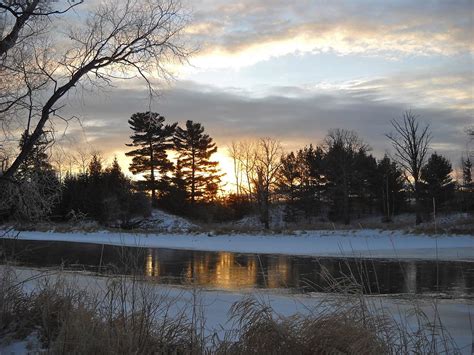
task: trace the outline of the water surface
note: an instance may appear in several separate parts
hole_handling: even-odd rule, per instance
[[[184,284],[195,283],[201,286],[232,290],[247,288],[285,288],[298,292],[341,292],[349,289],[361,291],[367,294],[389,294],[410,293],[423,294],[439,292],[455,297],[464,296],[474,296],[474,262],[442,261],[402,261],[371,259],[318,258],[310,257],[264,254],[243,254],[227,252],[215,252],[149,248],[123,247],[104,245],[63,242],[6,240],[2,240],[3,257],[13,257],[21,265],[40,267],[51,267],[62,266],[67,269],[84,270],[101,273],[126,274],[141,274],[153,282],[173,284]]]

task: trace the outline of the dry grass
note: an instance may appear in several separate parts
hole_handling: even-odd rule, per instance
[[[393,316],[376,310],[368,297],[361,296],[358,285],[348,286],[348,281],[334,280],[333,292],[316,307],[303,314],[286,317],[278,314],[268,303],[255,297],[244,298],[232,306],[229,316],[230,329],[222,339],[205,333],[205,319],[199,299],[198,291],[194,290],[192,299],[186,309],[173,309],[176,298],[157,293],[153,286],[132,277],[118,277],[110,279],[100,292],[79,287],[59,275],[41,278],[36,287],[29,291],[23,288],[24,284],[18,281],[12,269],[2,267],[0,283],[0,336],[22,339],[34,332],[40,341],[43,350],[53,354],[131,354],[171,353],[176,354],[355,354],[398,354],[402,353],[433,354],[441,353],[454,354],[458,352],[454,343],[438,319],[434,325],[415,303],[408,316],[418,320],[418,326],[410,330],[404,322],[395,322]]]
[[[184,310],[178,313],[170,311],[173,302],[162,295],[157,295],[149,285],[124,278],[116,278],[107,283],[106,290],[100,294],[84,291],[60,277],[43,279],[33,291],[27,293],[13,277],[9,268],[2,268],[3,276],[0,287],[2,306],[0,310],[0,336],[21,339],[34,332],[38,338],[43,349],[52,354],[127,354],[175,353],[196,354],[203,353],[203,338],[198,320],[189,318]]]
[[[382,354],[387,353],[387,345],[377,336],[376,329],[372,329],[369,322],[360,318],[355,314],[344,311],[335,311],[328,313],[312,313],[306,316],[299,315],[291,317],[276,316],[272,308],[254,298],[247,298],[233,305],[231,313],[237,335],[237,341],[222,341],[217,348],[215,353],[238,354],[361,354]]]

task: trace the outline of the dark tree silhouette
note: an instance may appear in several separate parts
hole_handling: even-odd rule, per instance
[[[180,174],[183,176],[179,179],[184,186],[189,200],[193,204],[197,201],[212,201],[216,196],[222,175],[218,172],[218,162],[210,160],[212,155],[217,152],[217,148],[211,137],[207,134],[204,134],[204,127],[199,123],[195,123],[191,120],[187,120],[185,129],[177,126],[174,140],[180,167]]]
[[[292,222],[296,221],[298,205],[297,204],[301,196],[302,184],[302,170],[305,163],[292,152],[281,157],[281,165],[278,174],[277,188],[279,193],[286,199],[285,218],[286,222]]]
[[[26,176],[31,173],[44,172],[49,172],[53,170],[53,168],[49,160],[49,156],[47,150],[50,146],[52,142],[52,139],[48,137],[48,132],[43,132],[38,140],[36,141],[26,159],[21,164],[16,175],[17,178],[21,178]],[[19,145],[20,149],[24,143],[28,140],[29,134],[25,131],[22,135]]]
[[[332,202],[333,213],[339,215],[342,208],[342,217],[345,224],[350,224],[350,206],[351,194],[356,183],[358,169],[357,168],[357,158],[358,154],[364,154],[370,149],[358,136],[355,132],[342,129],[330,130],[325,140],[326,142],[325,170],[329,185],[330,198]]]
[[[462,161],[463,179],[463,185],[466,187],[470,187],[472,183],[472,163],[469,157],[468,156],[465,160],[463,157]]]
[[[422,222],[421,210],[420,181],[421,170],[425,163],[431,139],[431,135],[429,129],[429,124],[421,128],[418,118],[410,111],[406,111],[401,121],[392,120],[391,123],[396,132],[385,135],[391,142],[395,150],[395,156],[398,162],[409,176],[407,176],[407,180],[410,184],[414,193],[416,209],[416,225]]]
[[[421,178],[424,190],[426,191],[430,200],[434,198],[437,205],[441,205],[452,197],[454,190],[454,182],[450,175],[452,172],[452,165],[446,158],[433,152],[426,165],[421,170]]]
[[[389,157],[386,154],[383,159],[378,162],[377,169],[377,185],[376,191],[379,197],[379,205],[383,213],[385,222],[391,221],[394,214],[399,212],[404,202],[404,181],[403,172],[400,170],[395,162],[391,161]]]
[[[17,83],[20,87],[5,99],[0,98],[0,113],[6,113],[0,119],[5,126],[19,117],[35,117],[31,124],[31,133],[0,179],[10,181],[42,133],[48,122],[55,116],[61,117],[59,111],[65,104],[65,100],[69,93],[86,81],[90,85],[109,85],[119,77],[115,73],[120,72],[129,78],[138,76],[144,79],[150,94],[154,94],[152,76],[169,78],[170,74],[165,67],[170,61],[181,62],[185,61],[189,52],[179,36],[187,24],[188,18],[184,12],[179,1],[169,0],[148,1],[144,0],[126,0],[122,1],[102,1],[84,16],[79,16],[74,28],[57,31],[46,40],[41,40],[33,46],[27,63],[23,63],[19,67],[21,75],[25,74],[24,83]],[[14,63],[18,60],[10,54],[13,52],[2,36],[1,46],[6,45],[6,50],[2,50],[4,55],[2,62]],[[29,86],[32,74],[39,74],[40,82],[31,94]],[[0,15],[16,16],[6,9],[4,0],[0,6]],[[0,82],[0,90],[8,89],[12,81],[7,79]],[[9,1],[6,3],[45,3],[53,1],[35,1]],[[1,70],[5,71],[8,66],[2,65]],[[47,27],[46,35],[52,29]],[[35,10],[28,10],[32,15]],[[23,14],[25,9],[19,9]],[[30,27],[26,24],[23,29]]]
[[[305,214],[306,218],[316,215],[321,210],[321,201],[324,190],[324,185],[327,183],[324,171],[324,160],[325,156],[323,148],[319,146],[315,148],[311,145],[298,151],[298,160],[302,162],[302,181],[300,205]]]
[[[163,191],[169,183],[169,179],[166,174],[173,169],[173,163],[168,159],[167,150],[173,149],[173,135],[176,129],[177,123],[164,125],[165,118],[159,114],[154,112],[147,112],[143,113],[136,113],[132,115],[129,121],[130,126],[134,133],[131,137],[132,143],[126,145],[136,148],[126,153],[127,156],[133,157],[129,169],[134,175],[146,173],[144,177],[146,181],[145,190],[151,191],[152,201],[156,201],[156,191],[161,188]]]

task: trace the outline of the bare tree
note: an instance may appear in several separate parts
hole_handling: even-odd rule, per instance
[[[472,145],[474,142],[474,125],[466,128],[466,132],[469,138],[467,145],[467,153],[469,157],[474,158],[474,149]]]
[[[240,164],[242,168],[243,176],[241,187],[243,192],[247,193],[249,200],[253,198],[253,188],[252,184],[255,178],[255,170],[257,158],[258,142],[248,140],[246,141],[242,141],[239,143],[240,157]],[[243,186],[246,182],[246,187]]]
[[[0,35],[0,59],[3,59],[6,54],[16,45],[40,33],[44,26],[44,20],[53,15],[64,14],[74,7],[82,3],[82,0],[73,1],[65,1],[66,5],[61,9],[52,9],[51,4],[54,0],[10,0],[0,2]],[[43,21],[43,26],[37,26]]]
[[[239,196],[242,194],[242,178],[243,170],[242,157],[241,144],[238,142],[232,141],[230,147],[229,145],[227,149],[230,156],[232,158],[233,164],[234,175],[236,188],[236,195]]]
[[[263,138],[258,141],[257,150],[255,156],[255,172],[253,178],[253,184],[255,188],[255,195],[260,213],[260,218],[266,229],[269,229],[270,225],[270,207],[272,195],[277,182],[278,174],[281,164],[281,158],[283,151],[280,142],[271,138]]]
[[[420,184],[421,170],[425,163],[431,140],[431,134],[429,130],[429,125],[425,125],[421,128],[418,117],[410,111],[406,111],[400,121],[394,120],[390,121],[395,132],[386,135],[391,142],[395,150],[395,157],[397,161],[402,167],[407,175],[407,180],[410,184],[414,193],[416,213],[416,224],[422,223],[422,210],[420,194]]]
[[[40,136],[46,123],[54,116],[61,118],[59,111],[64,105],[64,98],[71,90],[79,85],[108,85],[118,77],[130,77],[138,76],[144,79],[152,95],[153,92],[152,77],[167,77],[166,64],[172,61],[183,62],[189,53],[179,36],[187,23],[187,17],[177,0],[129,0],[122,2],[104,0],[97,8],[89,13],[86,21],[71,29],[66,37],[58,36],[59,44],[52,48],[42,42],[31,47],[31,57],[26,62],[34,68],[34,73],[43,79],[41,86],[41,94],[25,96],[25,110],[28,116],[28,125],[31,129],[31,133],[21,148],[19,153],[4,174],[4,178],[11,179]],[[60,47],[65,49],[61,54]]]

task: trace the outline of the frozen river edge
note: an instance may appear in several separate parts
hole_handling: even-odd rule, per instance
[[[242,234],[229,234],[217,235],[185,233],[123,233],[104,231],[86,233],[82,232],[64,232],[10,231],[3,238],[16,238],[21,240],[74,242],[148,248],[161,248],[208,251],[220,251],[242,253],[279,254],[320,257],[347,257],[397,259],[406,259],[456,261],[474,261],[474,235],[423,235],[406,233],[401,231],[386,231],[365,229],[352,231],[304,231],[291,234],[258,235]]]

